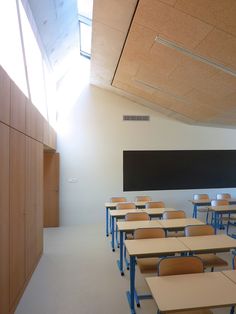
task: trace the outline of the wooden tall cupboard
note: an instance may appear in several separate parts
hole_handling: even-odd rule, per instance
[[[9,127],[1,123],[0,124],[0,313],[4,314],[9,312]]]
[[[44,149],[55,152],[56,146],[56,136],[55,132],[46,120],[20,90],[7,74],[0,66],[0,314],[13,314],[28,282],[43,252],[43,163]]]

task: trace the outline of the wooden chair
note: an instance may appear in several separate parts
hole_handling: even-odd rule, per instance
[[[208,194],[203,194],[204,193],[200,194],[194,194],[193,196],[193,200],[198,201],[203,201],[210,202],[210,199]],[[197,208],[197,211],[202,213],[206,213],[206,223],[208,224],[209,217],[209,213],[212,211],[207,207],[202,206]]]
[[[114,203],[127,202],[127,201],[126,197],[111,197],[110,200],[111,203]],[[110,218],[110,224],[109,222],[110,226],[110,231],[111,229],[111,215]],[[110,232],[111,234],[111,231]]]
[[[122,203],[118,203],[117,206],[117,210],[128,209],[136,209],[135,203],[131,202],[120,202]]]
[[[230,214],[225,215],[227,216],[224,215],[220,215],[220,219],[219,220],[221,221],[213,222],[213,216],[212,219],[211,224],[217,224],[220,229],[224,229],[223,221],[224,222],[229,222]],[[211,201],[211,206],[222,206],[229,205],[229,203],[228,199],[216,199]],[[227,235],[228,233],[228,224],[227,226]]]
[[[143,221],[150,220],[150,216],[145,212],[138,212],[136,213],[130,213],[126,214],[125,219],[125,221]],[[124,256],[127,268],[128,270],[129,268],[129,261],[127,260],[126,253],[126,249],[124,246]],[[133,232],[131,233],[126,233],[126,239],[130,240],[134,239]]]
[[[166,257],[161,259],[159,263],[157,268],[157,272],[158,276],[166,276],[184,274],[200,273],[204,272],[204,266],[202,261],[199,257],[195,256],[175,256],[173,257]]]
[[[147,202],[151,201],[151,197],[149,196],[136,196],[135,198],[135,202]]]
[[[175,211],[165,211],[162,216],[162,219],[175,219],[186,218],[186,215],[184,211],[182,210],[177,210]],[[168,237],[183,237],[184,235],[184,231],[168,231],[167,234]]]
[[[165,231],[161,228],[139,228],[134,231],[134,239],[145,239],[160,238],[164,238],[165,236]],[[141,273],[145,274],[156,273],[157,271],[157,266],[160,259],[155,257],[153,257],[148,258],[137,258],[136,261]],[[138,295],[135,288],[135,297],[138,308],[140,305],[140,301],[141,299],[145,299],[152,298],[151,294]]]
[[[145,207],[148,208],[164,208],[166,207],[164,202],[160,201],[151,201],[147,202]]]
[[[110,202],[114,203],[127,202],[127,198],[125,197],[111,197],[110,200]]]
[[[224,199],[228,200],[231,199],[231,194],[227,193],[220,193],[216,195],[216,199],[219,200],[226,200]]]
[[[176,275],[187,274],[200,273],[204,272],[204,269],[203,264],[200,258],[195,256],[177,256],[172,257],[168,257],[161,259],[158,265],[158,276],[167,276]],[[206,309],[201,309],[197,310],[181,311],[169,312],[171,314],[177,313],[178,314],[212,314],[214,313],[210,310]]]
[[[201,258],[204,266],[204,268],[211,268],[211,271],[214,271],[214,267],[223,267],[229,265],[226,261],[214,254],[208,254],[202,253],[204,254],[198,254],[197,256]],[[197,236],[201,236],[214,235],[214,228],[210,225],[191,225],[185,227],[185,236],[189,236],[192,237]]]

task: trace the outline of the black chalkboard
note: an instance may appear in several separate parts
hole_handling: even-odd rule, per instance
[[[236,150],[162,150],[158,151],[123,151],[123,191],[166,190],[191,189],[216,188],[231,188],[236,187]]]

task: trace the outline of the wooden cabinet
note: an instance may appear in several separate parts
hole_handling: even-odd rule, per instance
[[[0,121],[5,122],[3,123],[9,124],[10,118],[10,80],[8,76],[1,66],[0,67]]]
[[[25,120],[26,116],[26,103],[27,99],[25,95],[24,95],[13,81],[11,81],[11,92],[10,111],[10,126],[24,133],[25,133],[25,124],[26,124]]]
[[[25,189],[26,167],[26,144],[25,146],[26,139],[25,135],[15,130],[11,129],[10,132],[10,308],[13,308],[18,300],[25,283]]]
[[[44,155],[44,227],[59,227],[59,154],[52,152],[45,152]]]
[[[9,127],[1,123],[0,124],[0,175],[0,237],[0,314],[9,314]]]

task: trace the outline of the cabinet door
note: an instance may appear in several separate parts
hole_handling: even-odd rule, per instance
[[[25,135],[15,130],[11,129],[10,134],[10,309],[14,308],[22,291],[25,281],[25,171],[26,167],[25,148]]]
[[[52,152],[45,152],[44,155],[44,227],[59,227],[59,154]]]
[[[9,128],[0,122],[0,175],[0,237],[0,314],[9,314]]]
[[[26,271],[27,277],[30,276],[35,267],[42,252],[43,242],[43,224],[42,220],[43,214],[43,197],[42,193],[43,185],[43,144],[40,143],[30,138],[27,138],[26,147],[26,192],[27,190],[26,197],[26,241]]]

